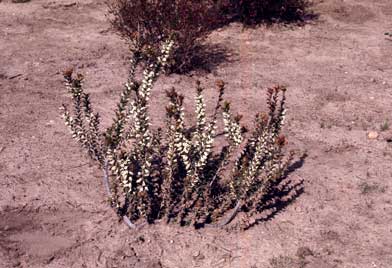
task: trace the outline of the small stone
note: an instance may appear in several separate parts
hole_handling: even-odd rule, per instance
[[[378,138],[379,134],[375,131],[370,131],[368,134],[368,139],[369,139],[373,140]]]

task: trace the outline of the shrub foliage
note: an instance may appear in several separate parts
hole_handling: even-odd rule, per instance
[[[274,20],[281,21],[296,21],[300,20],[309,4],[309,0],[220,0],[220,5],[224,13],[230,14],[246,24],[254,24],[263,21],[270,21]]]
[[[151,125],[149,109],[150,94],[155,81],[167,63],[174,43],[170,41],[164,43],[154,64],[149,65],[143,73],[142,79],[138,80],[135,74],[137,60],[132,58],[128,81],[124,87],[118,103],[112,125],[104,132],[100,132],[100,116],[93,111],[88,94],[83,91],[83,75],[74,75],[71,69],[64,73],[65,81],[73,101],[73,112],[63,105],[63,116],[73,136],[87,151],[91,158],[98,161],[103,168],[105,186],[110,198],[110,203],[129,226],[134,227],[133,223],[141,220],[151,223],[158,219],[186,225],[202,226],[206,224],[225,225],[240,211],[244,211],[248,217],[263,211],[269,201],[280,192],[287,190],[285,179],[293,153],[285,154],[286,138],[281,134],[286,112],[285,87],[278,86],[268,89],[267,94],[268,113],[259,113],[255,116],[253,129],[247,132],[241,125],[241,116],[232,114],[231,104],[223,100],[225,85],[222,80],[216,83],[218,97],[211,116],[207,114],[202,84],[197,82],[195,96],[195,122],[185,122],[184,98],[174,88],[166,93],[168,99],[165,124],[163,128],[155,128]],[[218,148],[215,144],[217,138],[225,139],[224,144]],[[218,131],[219,125],[223,125],[223,131]]]
[[[175,40],[175,44],[170,62],[166,65],[169,71],[177,73],[187,73],[195,68],[208,66],[214,53],[220,52],[220,57],[227,57],[222,49],[218,50],[208,45],[205,41],[210,32],[234,20],[239,20],[246,24],[254,24],[264,21],[297,21],[301,19],[308,5],[308,0],[109,0],[108,4],[110,19],[113,26],[128,42],[131,50],[135,55],[135,60],[150,64],[148,60],[155,57],[159,54],[159,44],[169,38]]]
[[[201,53],[203,49],[203,43],[212,29],[217,27],[219,19],[219,10],[216,4],[211,0],[114,0],[110,0],[108,5],[112,24],[129,42],[132,50],[141,60],[145,61],[156,56],[159,51],[159,44],[168,38],[176,40],[171,59],[168,64],[168,68],[171,72],[184,73],[189,71],[195,66],[201,65],[203,60]]]

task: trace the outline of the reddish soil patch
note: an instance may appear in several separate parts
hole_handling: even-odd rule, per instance
[[[106,202],[99,171],[85,156],[71,138],[58,113],[58,106],[70,102],[62,83],[61,70],[70,65],[76,66],[86,77],[86,88],[107,124],[126,73],[127,46],[112,32],[106,19],[104,1],[36,0],[18,4],[3,0],[0,4],[0,199],[0,267],[263,267],[276,268],[317,267],[392,268],[392,172],[390,165],[392,158],[392,145],[386,141],[392,137],[390,130],[383,131],[377,140],[368,140],[367,133],[371,130],[379,131],[386,119],[392,123],[392,41],[385,38],[383,33],[392,30],[392,6],[389,0],[332,0],[316,1],[314,9],[320,16],[318,20],[303,26],[244,29],[235,23],[213,33],[209,42],[223,44],[232,52],[231,61],[220,65],[211,73],[204,75],[162,77],[154,93],[154,113],[162,114],[165,100],[163,90],[173,85],[186,94],[190,110],[195,80],[200,79],[211,88],[217,78],[221,78],[228,82],[228,97],[239,112],[249,116],[263,108],[265,88],[279,82],[288,86],[289,119],[286,128],[292,147],[308,151],[309,156],[302,167],[291,174],[305,179],[305,193],[271,220],[261,223],[246,231],[183,228],[158,224],[134,232],[119,222]],[[215,92],[209,91],[208,96],[215,96]]]

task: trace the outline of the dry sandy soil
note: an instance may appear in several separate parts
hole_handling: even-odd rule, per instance
[[[244,30],[240,24],[234,23],[213,33],[209,41],[227,47],[229,59],[216,66],[208,73],[195,72],[193,76],[173,76],[160,78],[154,93],[154,113],[161,114],[165,102],[163,90],[175,86],[186,95],[190,110],[195,80],[200,78],[206,87],[213,87],[215,79],[222,78],[228,83],[227,95],[237,110],[251,118],[256,110],[264,110],[265,88],[277,83],[287,85],[289,112],[285,130],[290,140],[290,147],[308,151],[304,165],[290,175],[304,180],[305,192],[291,204],[272,218],[244,231],[232,228],[221,230],[206,228],[197,230],[160,224],[135,231],[118,222],[117,218],[106,202],[99,169],[88,160],[70,136],[59,115],[58,107],[70,100],[63,85],[61,71],[68,66],[74,66],[86,76],[86,88],[104,119],[108,123],[127,71],[126,59],[128,52],[125,43],[110,30],[103,1],[87,0],[35,0],[19,4],[3,0],[0,5],[0,267],[76,267],[187,267],[330,268],[334,267],[371,268],[392,268],[392,156],[391,131],[379,128],[385,121],[392,120],[392,42],[383,33],[392,29],[392,4],[390,0],[332,0],[316,1],[313,9],[320,17],[302,26],[275,26]],[[377,139],[369,139],[367,135],[372,129],[380,134]],[[214,91],[208,91],[208,96],[216,97]]]

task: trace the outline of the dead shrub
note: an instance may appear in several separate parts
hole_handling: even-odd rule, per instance
[[[130,43],[131,49],[141,61],[147,61],[151,58],[155,58],[159,53],[159,44],[168,38],[174,40],[176,45],[173,48],[173,55],[167,66],[170,72],[185,73],[204,64],[203,51],[207,49],[203,45],[206,38],[211,31],[218,26],[221,20],[219,16],[219,11],[218,7],[213,0],[108,0],[109,12],[113,27]]]
[[[309,0],[218,0],[220,6],[223,13],[231,15],[235,19],[239,20],[248,25],[256,24],[265,21],[269,22],[274,21],[282,21],[286,22],[295,21],[300,21],[305,13],[309,5]]]

